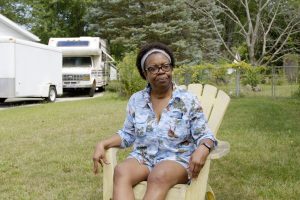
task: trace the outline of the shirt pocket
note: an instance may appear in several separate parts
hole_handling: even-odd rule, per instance
[[[177,110],[173,110],[175,111],[170,112],[169,117],[170,123],[169,129],[167,133],[167,135],[170,139],[175,141],[175,140],[179,142],[185,140],[188,136],[190,132],[188,129],[188,122],[185,117],[183,112]]]
[[[146,113],[141,112],[137,112],[135,116],[135,132],[138,138],[139,137],[143,137],[147,134],[145,133],[150,131],[152,127],[148,116],[150,116]]]

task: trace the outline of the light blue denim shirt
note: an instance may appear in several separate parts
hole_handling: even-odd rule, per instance
[[[127,113],[123,128],[117,132],[122,139],[121,148],[125,148],[133,145],[133,150],[130,154],[130,157],[134,157],[142,163],[152,167],[161,160],[173,160],[179,162],[187,168],[190,156],[198,146],[204,138],[208,138],[214,141],[217,146],[217,142],[207,124],[207,122],[197,97],[173,84],[174,86],[172,96],[166,108],[162,111],[160,120],[158,122],[150,100],[150,91],[151,89],[149,85],[143,90],[132,95],[127,106]]]

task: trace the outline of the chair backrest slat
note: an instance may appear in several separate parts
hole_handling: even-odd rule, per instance
[[[203,85],[201,84],[190,84],[189,83],[188,88],[187,90],[197,96],[198,99],[200,100],[202,93]]]
[[[218,91],[217,88],[211,85],[206,84],[205,86],[204,84],[203,92],[200,98],[201,105],[202,105],[205,116],[209,119],[210,117],[211,111],[213,107],[214,102],[216,97],[217,91]]]
[[[217,98],[215,99],[213,107],[208,121],[208,125],[212,131],[215,135],[216,137],[219,128],[221,124],[222,120],[228,106],[230,101],[230,97],[224,92],[220,90],[219,91],[217,95]]]
[[[208,120],[208,125],[216,136],[224,115],[228,106],[230,101],[230,97],[223,91],[218,89],[214,86],[207,84],[204,85],[200,84],[192,84],[188,85],[188,91],[192,93],[197,96],[200,101],[203,108],[203,111],[205,115]]]

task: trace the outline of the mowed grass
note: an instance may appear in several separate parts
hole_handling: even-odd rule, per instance
[[[210,174],[210,183],[214,189],[218,200],[225,199],[247,199],[252,200],[263,199],[267,200],[292,199],[299,199],[300,195],[300,101],[295,99],[288,99],[284,98],[280,99],[260,98],[242,98],[238,99],[232,99],[230,106],[226,114],[218,134],[218,139],[230,141],[231,147],[231,152],[223,159],[212,162],[212,166]]]
[[[116,132],[123,124],[127,100],[120,99],[114,94],[105,93],[103,97],[81,101],[44,104],[32,107],[23,107],[0,111],[0,199],[102,199],[102,174],[94,176],[92,172],[92,155],[96,142]],[[274,99],[260,97],[258,98],[247,98],[233,99],[226,114],[218,135],[218,139],[230,141],[231,145],[231,151],[226,157],[212,162],[210,174],[210,183],[213,188],[218,199],[267,199],[299,199],[300,193],[300,101],[295,99]]]
[[[101,174],[95,177],[92,172],[92,156],[96,142],[105,137],[116,132],[122,126],[124,118],[126,104],[126,100],[118,100],[116,96],[109,96],[82,101],[67,102],[51,104],[45,104],[32,107],[26,107],[0,111],[0,147],[1,151],[0,156],[0,199],[102,199],[102,194],[101,187],[102,183]]]

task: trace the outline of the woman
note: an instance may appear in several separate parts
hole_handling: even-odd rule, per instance
[[[132,187],[142,181],[147,180],[147,188],[144,199],[165,199],[169,189],[176,184],[186,183],[192,178],[197,177],[206,160],[210,150],[216,145],[216,141],[212,133],[208,127],[200,105],[196,97],[186,91],[179,88],[172,82],[172,71],[175,65],[175,61],[172,51],[165,45],[161,43],[152,43],[142,47],[137,57],[136,65],[142,78],[147,80],[148,84],[145,89],[132,95],[128,103],[127,110],[127,114],[123,129],[119,130],[118,133],[109,138],[99,142],[96,147],[93,158],[94,162],[94,172],[97,173],[98,169],[98,164],[108,164],[105,158],[105,150],[112,147],[118,147],[125,148],[133,145],[133,150],[125,161],[117,165],[114,171],[114,177],[113,200],[135,199]]]

